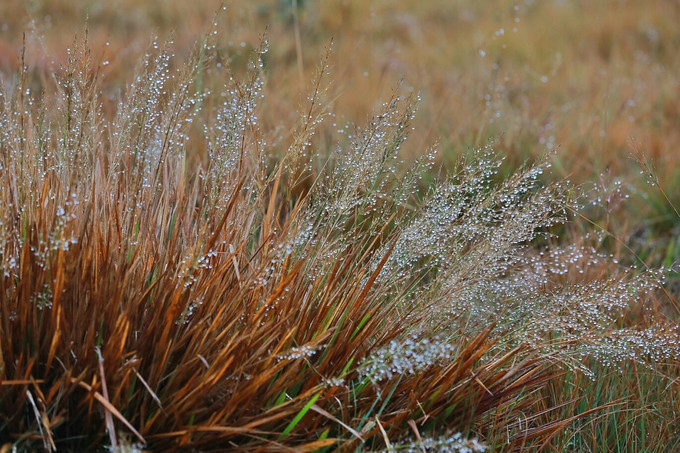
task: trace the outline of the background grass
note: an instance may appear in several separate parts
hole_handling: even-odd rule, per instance
[[[678,87],[678,6],[673,2],[612,1],[458,2],[364,2],[351,0],[334,2],[297,2],[296,15],[290,1],[232,2],[218,19],[220,58],[243,70],[266,29],[271,49],[265,59],[269,108],[263,114],[267,124],[281,124],[282,118],[289,118],[331,38],[334,43],[329,63],[334,75],[332,109],[338,117],[320,130],[319,143],[329,142],[328,134],[349,121],[356,122],[370,115],[379,99],[386,98],[401,80],[404,91],[414,90],[422,99],[411,140],[403,151],[411,157],[436,140],[444,151],[438,158],[451,165],[457,154],[485,144],[491,136],[513,165],[554,147],[562,150],[555,163],[558,174],[579,183],[602,180],[606,187],[620,179],[633,199],[626,201],[626,213],[606,224],[621,236],[656,228],[656,236],[665,235],[677,225],[677,218],[638,175],[638,166],[629,157],[634,143],[654,160],[660,178],[671,194],[677,193]],[[89,41],[98,60],[111,62],[102,69],[107,87],[115,91],[130,78],[153,33],[162,42],[172,37],[180,57],[187,55],[198,36],[206,31],[220,5],[218,1],[178,2],[100,2],[55,0],[47,2],[4,2],[2,6],[0,65],[6,72],[18,69],[23,31],[28,31],[28,60],[35,69],[57,68],[67,60],[65,50],[89,20]]]

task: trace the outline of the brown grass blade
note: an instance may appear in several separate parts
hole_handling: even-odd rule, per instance
[[[91,385],[89,385],[82,381],[72,378],[72,383],[73,383],[89,391],[93,396],[104,408],[104,409],[117,418],[133,433],[142,444],[146,444],[146,440],[144,438],[125,418],[103,395],[93,389]]]

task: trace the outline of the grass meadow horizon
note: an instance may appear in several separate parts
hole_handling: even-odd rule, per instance
[[[679,33],[668,21],[680,11],[664,2],[489,2],[409,2],[398,8],[388,2],[268,2],[198,3],[190,9],[180,1],[107,4],[59,1],[4,4],[0,50],[0,451],[631,451],[670,452],[680,448],[678,288],[679,226],[677,115]]]

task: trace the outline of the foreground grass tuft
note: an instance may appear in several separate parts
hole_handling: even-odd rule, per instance
[[[101,448],[168,450],[389,449],[459,451],[620,444],[625,433],[610,433],[609,428],[638,430],[636,415],[618,422],[609,410],[617,404],[660,404],[663,392],[647,402],[633,385],[614,395],[590,392],[614,368],[634,363],[645,371],[629,376],[634,381],[648,375],[653,386],[676,385],[661,375],[661,368],[679,363],[678,331],[656,312],[654,293],[664,275],[632,272],[585,244],[546,247],[553,226],[565,223],[574,192],[566,182],[542,184],[548,160],[524,167],[504,179],[499,173],[501,160],[490,147],[478,150],[454,172],[425,187],[421,178],[431,172],[433,151],[411,165],[399,161],[399,150],[414,114],[413,102],[395,95],[369,123],[340,138],[329,153],[314,149],[312,135],[326,115],[322,64],[300,119],[283,138],[257,121],[266,103],[260,51],[253,60],[250,74],[241,79],[213,64],[208,43],[183,66],[166,50],[151,51],[124,92],[113,100],[102,97],[97,70],[86,48],[75,48],[62,77],[33,95],[24,66],[13,82],[5,82],[0,97],[0,332],[0,438],[15,448],[80,451]],[[677,441],[669,425],[652,418],[653,442]],[[218,89],[203,88],[203,70],[211,66],[226,82]],[[661,417],[678,407],[674,402],[659,410]],[[630,311],[642,305],[644,316]]]

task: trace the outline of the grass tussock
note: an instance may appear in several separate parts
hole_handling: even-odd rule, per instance
[[[548,158],[521,168],[506,178],[499,174],[501,159],[488,147],[476,152],[455,171],[426,185],[421,178],[432,174],[434,150],[413,163],[400,162],[399,150],[409,131],[415,108],[410,100],[394,95],[365,126],[344,130],[327,154],[312,147],[312,136],[326,116],[325,65],[320,67],[299,120],[283,138],[260,124],[265,85],[260,52],[255,54],[249,75],[239,78],[210,58],[212,48],[206,43],[185,65],[174,60],[169,50],[152,48],[123,92],[113,99],[103,97],[97,67],[85,46],[76,46],[61,76],[38,92],[30,90],[25,65],[14,80],[4,80],[0,98],[0,378],[0,437],[7,448],[83,451],[101,448],[168,450],[403,450],[455,451],[512,450],[623,442],[609,427],[634,430],[642,415],[615,415],[609,409],[620,404],[641,412],[654,405],[658,417],[644,413],[654,431],[636,442],[678,442],[670,423],[659,421],[678,406],[660,393],[645,397],[637,387],[592,393],[622,362],[639,364],[631,380],[649,379],[670,389],[676,382],[660,377],[663,366],[677,365],[680,354],[677,331],[656,309],[654,293],[662,274],[632,272],[586,244],[551,246],[551,228],[567,221],[575,191],[565,182],[542,184]],[[209,67],[223,77],[220,89],[203,88],[202,69]]]

